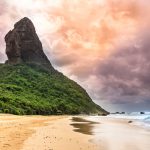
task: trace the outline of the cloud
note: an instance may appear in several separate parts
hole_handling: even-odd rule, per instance
[[[110,103],[121,104],[128,104],[126,103],[134,104],[146,102],[149,98],[148,91],[144,82],[146,80],[145,73],[146,68],[141,67],[149,60],[144,59],[148,52],[148,49],[140,47],[145,45],[149,42],[144,43],[147,38],[145,34],[144,37],[140,37],[140,32],[146,32],[146,26],[149,27],[149,23],[146,21],[149,16],[145,17],[147,11],[149,7],[145,7],[142,1],[127,1],[113,0],[108,0],[97,4],[96,1],[75,1],[74,3],[69,1],[64,1],[60,7],[53,9],[47,12],[50,14],[49,19],[54,15],[57,19],[56,20],[61,20],[58,28],[53,34],[60,39],[52,48],[57,54],[54,53],[55,62],[59,61],[58,66],[69,69],[68,75],[82,84],[89,92],[93,99],[98,100],[104,100]],[[68,64],[62,62],[69,62],[66,57],[62,57],[64,53],[68,55],[71,54],[73,59],[75,55],[77,58]],[[139,68],[143,68],[141,75],[141,69],[137,73]],[[142,38],[144,42],[138,43]],[[69,56],[68,60],[70,60]]]
[[[101,89],[99,91],[105,98],[106,99],[115,103],[137,103],[150,102],[150,93],[149,95],[150,87],[150,64],[149,60],[150,56],[150,43],[149,41],[150,33],[146,33],[149,35],[145,35],[139,36],[139,37],[135,42],[135,44],[132,43],[119,49],[110,57],[101,63],[98,69],[97,75],[99,76],[101,85],[102,85]]]
[[[138,25],[140,21],[139,16],[139,7],[136,1],[129,2],[124,1],[121,3],[119,3],[119,0],[95,1],[73,1],[63,0],[60,6],[53,9],[47,10],[47,14],[49,14],[49,21],[53,20],[54,24],[59,24],[54,32],[50,34],[57,38],[51,39],[54,43],[57,40],[57,45],[56,43],[52,48],[55,54],[57,50],[57,55],[54,54],[55,60],[57,64],[57,60],[66,61],[67,57],[60,57],[61,55],[68,54],[73,54],[79,56],[77,62],[76,60],[72,66],[71,73],[79,73],[78,76],[80,75],[78,68],[73,66],[87,66],[94,62],[99,61],[108,57],[112,54],[115,49],[114,47],[119,43],[123,41],[128,40],[126,41],[133,39],[138,29]],[[64,63],[63,67],[67,67]],[[67,58],[70,59],[70,57]]]
[[[6,56],[2,53],[0,51],[0,63],[2,63],[6,60]]]

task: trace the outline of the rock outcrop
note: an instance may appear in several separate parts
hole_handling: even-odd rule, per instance
[[[8,60],[5,62],[9,64],[28,63],[34,63],[39,64],[45,66],[51,67],[51,64],[46,56],[43,51],[42,45],[37,35],[33,24],[31,20],[26,17],[22,19],[14,25],[14,29],[11,31],[9,31],[5,37],[6,45],[6,53],[8,57]]]

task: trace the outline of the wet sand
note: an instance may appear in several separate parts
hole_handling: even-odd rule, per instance
[[[4,115],[0,115],[0,150],[128,150],[149,150],[150,144],[150,131],[138,126],[134,125],[134,120],[133,123],[128,123],[128,120],[118,119],[113,119],[105,117],[98,117],[60,116],[51,116],[47,117],[43,116],[24,116]]]
[[[99,150],[150,150],[150,130],[148,129],[146,129],[140,126],[135,125],[135,121],[134,121],[131,123],[129,123],[130,120],[123,119],[119,119],[109,118],[108,118],[103,117],[97,120],[100,120],[101,124],[96,127],[93,128],[94,135],[93,142],[99,144]]]
[[[74,126],[70,124],[72,124],[72,117],[70,116],[65,118],[57,120],[53,122],[49,122],[49,125],[44,127],[39,128],[37,129],[35,134],[34,134],[26,141],[25,141],[23,150],[97,150],[96,147],[97,145],[94,143],[90,142],[91,136],[91,135],[86,134],[79,132],[75,132],[74,130]]]

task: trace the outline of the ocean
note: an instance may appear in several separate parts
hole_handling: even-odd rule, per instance
[[[133,113],[123,114],[111,114],[107,116],[88,116],[87,119],[91,121],[99,122],[101,117],[108,118],[124,119],[126,119],[134,122],[131,123],[137,125],[138,125],[148,129],[150,129],[150,112],[144,112],[144,114],[140,114],[140,112],[131,112]]]
[[[133,113],[125,114],[111,114],[108,116],[106,117],[117,118],[127,119],[135,122],[132,122],[137,125],[138,125],[142,126],[146,128],[150,128],[150,112],[144,112],[144,114],[140,114],[140,112],[131,112]]]

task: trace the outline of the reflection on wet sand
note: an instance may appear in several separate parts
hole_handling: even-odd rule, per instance
[[[76,122],[71,124],[75,129],[74,130],[75,132],[79,132],[83,134],[92,135],[93,135],[93,132],[94,124],[98,124],[98,122],[91,121],[78,117],[73,117],[72,120],[74,122]]]

